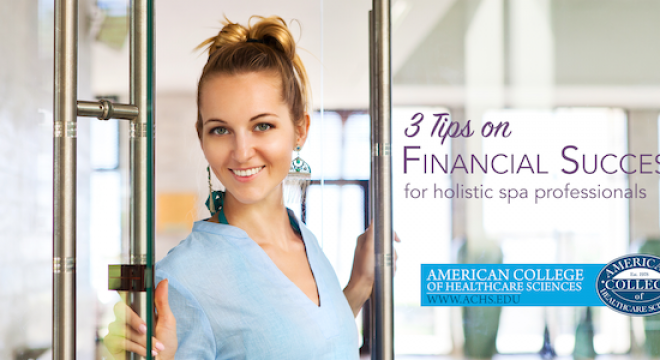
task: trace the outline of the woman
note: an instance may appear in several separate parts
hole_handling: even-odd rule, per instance
[[[209,48],[209,57],[198,84],[198,118],[196,126],[202,149],[212,171],[227,190],[220,198],[219,209],[211,218],[195,223],[191,234],[156,265],[156,282],[155,301],[158,314],[152,353],[162,359],[255,359],[358,359],[358,336],[354,318],[371,293],[374,276],[373,232],[371,227],[358,238],[350,281],[343,292],[332,268],[313,234],[284,206],[282,184],[289,171],[293,151],[305,144],[310,123],[307,107],[308,86],[306,73],[285,22],[280,17],[260,18],[259,22],[247,27],[227,22],[218,35],[204,42]],[[117,319],[112,325],[105,342],[112,353],[118,354],[126,350],[146,355],[146,327],[144,322],[121,303],[116,308]],[[124,311],[133,316],[120,316]]]

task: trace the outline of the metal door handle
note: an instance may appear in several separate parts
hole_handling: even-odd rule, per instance
[[[371,202],[370,211],[374,222],[375,260],[375,274],[373,291],[370,300],[372,337],[371,338],[371,358],[377,360],[394,360],[393,341],[393,285],[392,242],[393,238],[392,225],[392,192],[391,187],[392,179],[390,150],[391,136],[391,65],[390,34],[390,0],[373,0],[369,23],[370,43],[370,98],[372,167],[370,193]]]
[[[131,79],[130,84],[131,104],[115,104],[106,100],[95,102],[77,101],[78,0],[55,0],[55,40],[53,156],[54,163],[53,268],[53,360],[72,360],[76,358],[76,180],[77,116],[92,116],[102,120],[115,119],[131,120],[130,162],[131,192],[130,221],[130,254],[131,264],[141,266],[145,278],[153,280],[153,214],[149,212],[154,202],[153,186],[154,178],[153,60],[153,0],[133,0],[131,8],[131,56]],[[132,308],[147,321],[147,326],[153,331],[153,304],[145,300],[153,293],[153,284],[147,281],[142,284],[147,293],[130,292],[129,301]],[[151,337],[147,337],[147,347],[151,347]],[[146,359],[152,359],[149,352]]]

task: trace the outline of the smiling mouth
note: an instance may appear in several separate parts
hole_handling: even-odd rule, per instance
[[[247,177],[256,174],[262,170],[266,166],[260,166],[262,167],[258,167],[242,170],[229,169],[236,175],[242,177]]]

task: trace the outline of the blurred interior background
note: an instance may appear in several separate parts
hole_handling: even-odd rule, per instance
[[[460,308],[420,307],[420,264],[464,261],[520,263],[605,263],[660,237],[660,207],[657,175],[623,174],[564,175],[553,158],[569,143],[587,154],[659,153],[658,118],[660,111],[660,2],[652,0],[446,0],[392,0],[392,37],[394,226],[401,239],[395,284],[395,350],[399,358],[425,355],[442,358],[470,356],[464,345],[471,324],[464,325],[465,313]],[[194,221],[206,218],[206,165],[195,132],[197,80],[207,55],[193,48],[219,31],[223,17],[244,24],[251,15],[280,15],[296,34],[312,85],[313,101],[312,134],[300,155],[312,166],[314,182],[308,191],[304,217],[333,265],[342,284],[348,283],[356,237],[365,229],[369,172],[368,12],[372,2],[363,0],[277,1],[160,0],[156,2],[156,259],[161,258],[188,235]],[[0,279],[0,359],[28,359],[28,349],[45,349],[33,358],[48,359],[51,335],[52,215],[53,1],[40,0],[0,0]],[[78,359],[100,359],[107,355],[99,344],[113,318],[112,307],[119,297],[107,289],[107,265],[121,263],[127,236],[128,180],[128,125],[124,122],[80,118],[78,128]],[[654,320],[626,317],[603,307],[591,309],[589,321],[584,307],[505,307],[490,315],[475,331],[491,335],[496,356],[523,355],[534,357],[549,343],[559,357],[590,357],[587,347],[600,357],[660,356],[652,346]],[[78,99],[105,98],[127,103],[129,78],[127,0],[80,0]],[[402,190],[407,182],[419,187],[480,186],[496,188],[565,186],[625,188],[635,184],[648,190],[646,199],[514,201],[406,199]],[[403,173],[403,145],[416,145],[433,154],[540,154],[550,175],[484,175]],[[414,113],[446,113],[460,123],[510,122],[515,136],[508,138],[456,138],[439,145],[439,140],[428,137],[409,139],[402,134]],[[582,341],[578,325],[592,326],[591,343]],[[469,260],[458,255],[467,242],[477,251]],[[363,337],[365,333],[360,316],[356,321]]]

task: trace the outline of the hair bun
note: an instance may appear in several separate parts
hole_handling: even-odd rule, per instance
[[[225,20],[221,23],[224,25],[217,35],[209,38],[204,41],[194,49],[200,49],[206,47],[208,51],[209,57],[218,49],[228,44],[243,42],[247,41],[248,35],[247,29],[241,25],[236,23],[231,23],[225,16]]]
[[[216,36],[207,39],[195,48],[198,49],[207,47],[209,57],[218,49],[227,45],[239,43],[260,43],[274,48],[284,53],[289,60],[294,60],[296,56],[296,45],[294,40],[285,21],[280,17],[276,16],[266,17],[255,15],[250,17],[247,28],[237,23],[233,23],[226,18],[222,21],[223,27]],[[257,23],[251,24],[253,18],[260,19]]]

